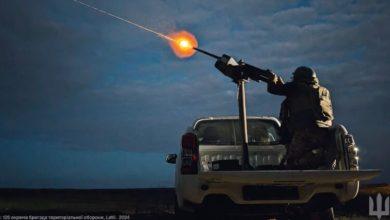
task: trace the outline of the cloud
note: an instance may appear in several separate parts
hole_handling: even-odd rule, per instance
[[[309,7],[299,7],[297,8],[293,8],[278,12],[272,15],[272,23],[275,25],[284,25],[287,23],[290,25],[296,25],[298,26],[311,24],[315,22],[316,22],[317,14],[315,10],[313,8]]]
[[[66,149],[121,150],[144,152],[175,150],[179,145],[180,134],[199,116],[236,114],[235,86],[213,68],[213,61],[199,54],[187,60],[180,60],[173,56],[165,42],[148,33],[126,25],[79,6],[70,1],[43,1],[39,4],[25,1],[7,1],[0,3],[0,39],[1,43],[0,64],[0,101],[4,104],[0,110],[0,117],[3,125],[0,129],[0,137],[9,140],[32,140]],[[246,62],[273,70],[287,79],[296,67],[302,65],[313,66],[319,74],[321,82],[332,91],[337,122],[346,124],[353,133],[363,149],[362,163],[366,166],[386,168],[387,137],[390,133],[389,118],[389,74],[390,29],[388,24],[390,5],[387,1],[311,1],[307,3],[299,1],[230,1],[207,1],[87,1],[90,3],[165,33],[181,29],[188,29],[196,35],[202,48],[219,54],[226,53],[243,58]],[[266,94],[265,85],[252,83],[248,87],[248,109],[251,115],[277,115],[281,98]]]

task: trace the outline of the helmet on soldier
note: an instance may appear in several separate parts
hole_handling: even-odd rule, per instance
[[[293,73],[293,81],[300,82],[314,83],[318,82],[318,79],[315,71],[311,68],[304,66],[299,66]]]

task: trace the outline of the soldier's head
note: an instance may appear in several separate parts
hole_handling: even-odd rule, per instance
[[[304,66],[299,66],[293,73],[293,81],[296,82],[302,82],[312,84],[316,84],[318,83],[318,79],[315,71],[311,68]]]

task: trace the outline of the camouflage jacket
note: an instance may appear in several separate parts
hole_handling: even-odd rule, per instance
[[[288,123],[289,130],[314,127],[328,127],[332,126],[333,114],[329,91],[324,87],[320,86],[317,79],[313,80],[313,82],[292,82],[284,83],[281,77],[274,75],[268,82],[268,91],[273,94],[287,97],[282,106],[281,113],[281,119],[282,123]]]

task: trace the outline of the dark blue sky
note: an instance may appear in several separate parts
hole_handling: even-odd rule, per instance
[[[0,187],[34,187],[111,188],[172,186],[174,167],[164,163],[164,153],[177,152],[181,134],[197,117],[213,115],[232,115],[237,113],[234,85],[214,69],[212,60],[199,54],[184,60],[175,57],[165,42],[153,35],[79,5],[70,0],[5,1],[0,1],[0,145]],[[390,1],[231,1],[182,1],[178,0],[128,1],[84,1],[164,33],[185,29],[195,34],[201,47],[219,54],[226,53],[242,58],[249,63],[274,70],[288,80],[292,71],[298,66],[307,65],[316,68],[321,83],[331,90],[334,102],[336,122],[344,124],[354,135],[361,149],[361,163],[363,168],[382,168],[384,173],[377,181],[390,181],[389,145],[390,73]],[[282,98],[267,94],[264,84],[251,83],[248,87],[248,110],[251,115],[277,115]]]

